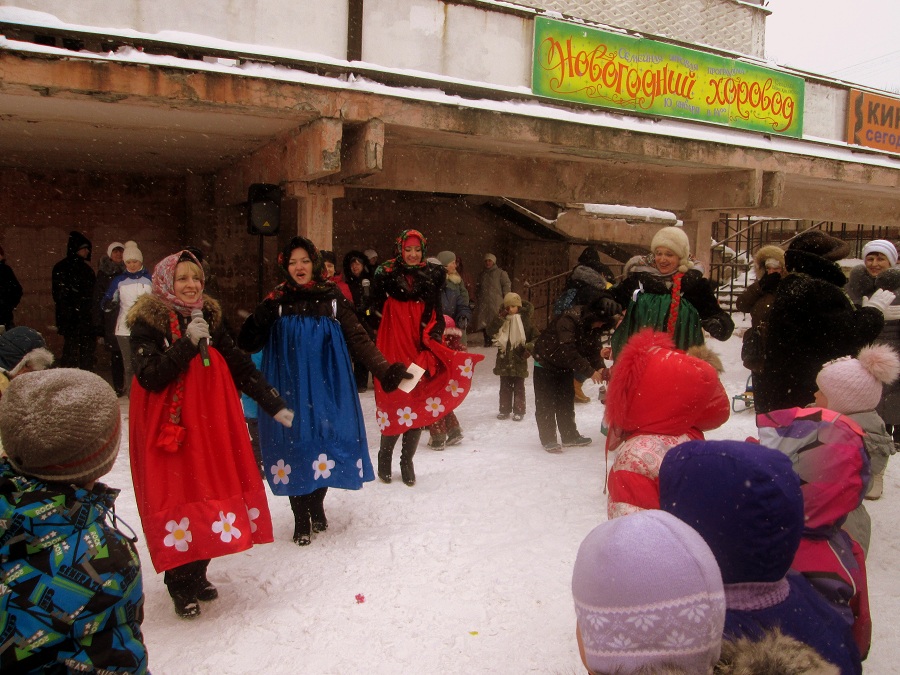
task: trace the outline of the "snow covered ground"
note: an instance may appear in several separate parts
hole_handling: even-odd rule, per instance
[[[277,541],[244,553],[211,561],[209,577],[219,588],[220,599],[203,605],[203,616],[189,622],[176,617],[160,575],[154,574],[142,536],[138,546],[143,561],[146,598],[144,630],[152,671],[158,675],[270,673],[339,674],[362,672],[379,674],[424,673],[584,673],[577,652],[570,587],[571,571],[580,541],[605,515],[603,440],[599,431],[603,408],[599,400],[577,406],[578,429],[595,443],[552,456],[541,449],[533,417],[533,391],[528,380],[528,414],[523,422],[497,421],[499,379],[492,374],[494,350],[471,349],[488,355],[476,372],[473,391],[458,412],[466,437],[461,445],[439,452],[426,448],[427,432],[416,456],[417,485],[411,489],[400,482],[396,456],[393,483],[372,482],[357,492],[330,490],[325,503],[330,527],[303,549],[291,543],[292,518],[287,498],[269,497]],[[900,659],[900,644],[894,622],[900,613],[900,581],[893,572],[900,557],[900,531],[891,525],[900,513],[900,470],[891,466],[885,479],[885,498],[867,504],[873,520],[873,541],[867,567],[875,635],[866,673],[891,673]],[[131,484],[127,450],[125,446],[107,482],[123,491],[116,508],[121,518],[140,530]],[[712,345],[727,365],[723,381],[730,396],[743,391],[747,373],[739,363],[740,337]],[[734,413],[727,424],[707,437],[742,439],[755,434],[753,412]],[[378,452],[373,393],[362,394],[372,457]],[[585,392],[597,399],[597,387],[589,382]]]

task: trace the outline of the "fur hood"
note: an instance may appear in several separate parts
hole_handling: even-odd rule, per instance
[[[755,641],[743,638],[732,641],[723,641],[721,657],[714,670],[715,675],[757,675],[761,673],[776,673],[780,675],[839,675],[840,669],[826,661],[815,649],[788,636],[783,635],[778,629],[774,629]]]
[[[862,303],[862,298],[871,296],[876,291],[876,279],[869,274],[864,264],[859,264],[851,269],[848,276],[848,281],[845,290],[853,303],[859,305]]]
[[[169,307],[165,302],[155,295],[149,293],[140,296],[126,317],[126,325],[130,328],[139,320],[167,335],[169,328]],[[211,297],[204,295],[203,308],[204,315],[208,318],[211,332],[215,330],[222,324],[222,312],[220,304]]]
[[[765,274],[765,261],[771,258],[778,260],[781,264],[783,269],[785,265],[785,251],[780,247],[773,245],[767,245],[760,248],[754,255],[753,261],[756,273],[758,279]]]

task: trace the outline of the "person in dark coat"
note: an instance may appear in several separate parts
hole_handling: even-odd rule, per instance
[[[337,285],[352,304],[363,327],[368,333],[373,341],[377,327],[377,322],[368,307],[371,293],[371,274],[367,266],[368,262],[366,256],[362,251],[352,250],[345,254],[342,263],[343,274],[340,279],[333,279]],[[369,372],[364,363],[354,358],[350,355],[353,361],[354,375],[358,393],[365,393],[368,388]]]
[[[671,334],[677,348],[685,351],[690,347],[705,344],[703,329],[717,340],[724,341],[730,338],[735,326],[729,314],[719,306],[712,283],[706,278],[691,255],[688,237],[680,227],[664,227],[655,234],[651,242],[651,253],[633,258],[625,264],[625,277],[611,291],[617,302],[626,308],[625,317],[616,329],[611,340],[613,359],[617,357],[627,340],[645,326]]]
[[[116,335],[116,326],[118,315],[118,306],[109,305],[105,310],[103,301],[113,279],[125,272],[124,255],[125,244],[115,241],[109,244],[106,255],[101,258],[98,267],[94,291],[92,311],[92,318],[96,335],[101,336],[104,342],[104,350],[109,353],[113,386],[120,397],[126,390],[123,357]]]
[[[0,334],[0,395],[1,397],[13,379],[28,372],[43,370],[50,367],[54,359],[53,354],[46,348],[46,344],[41,334],[31,328],[23,326],[17,326]]]
[[[6,261],[4,250],[0,246],[0,328],[10,329],[15,326],[13,318],[14,311],[22,299],[23,290],[12,269]]]
[[[58,262],[52,269],[52,296],[56,305],[56,324],[58,332],[64,339],[63,353],[58,365],[62,367],[76,367],[93,372],[95,365],[95,355],[96,335],[94,328],[92,310],[96,276],[88,262],[91,256],[92,245],[86,236],[75,230],[69,233],[66,257]]]
[[[589,305],[573,307],[554,319],[535,342],[534,365],[535,416],[542,445],[547,452],[560,453],[563,446],[581,446],[590,444],[592,440],[578,433],[575,421],[573,379],[577,376],[600,383],[603,379],[605,362],[601,356],[603,329],[612,327],[622,307],[605,292]],[[557,441],[557,426],[561,436]]]
[[[522,421],[526,411],[525,380],[528,376],[528,359],[537,334],[532,322],[534,308],[532,304],[515,293],[508,293],[504,298],[503,307],[489,324],[487,329],[498,349],[496,360],[493,372],[500,377],[499,412],[497,418],[503,420],[508,419],[512,413],[513,421]]]
[[[781,452],[753,443],[738,441],[688,441],[669,450],[662,462],[659,475],[660,507],[694,528],[708,544],[719,564],[724,584],[726,601],[725,639],[758,638],[766,631],[778,627],[783,633],[811,646],[828,661],[840,667],[842,675],[857,675],[862,672],[860,654],[852,635],[851,628],[803,575],[790,569],[804,532],[804,501],[800,479],[793,469],[791,460]]]
[[[736,310],[751,315],[751,326],[743,335],[742,358],[743,366],[753,373],[761,369],[764,356],[763,347],[768,326],[768,316],[775,299],[775,293],[786,272],[784,268],[784,250],[774,245],[768,245],[760,248],[754,255],[754,264],[755,280],[736,300]]]
[[[754,395],[757,412],[762,413],[781,409],[806,406],[813,403],[817,386],[815,380],[824,363],[840,357],[854,355],[878,336],[884,325],[883,310],[896,298],[893,293],[881,290],[870,298],[866,307],[856,308],[843,291],[847,279],[837,262],[849,253],[848,243],[817,230],[808,230],[795,238],[786,250],[785,261],[788,274],[779,284],[769,315],[762,368],[754,374]]]

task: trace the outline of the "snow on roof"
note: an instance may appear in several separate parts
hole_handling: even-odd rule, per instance
[[[643,220],[648,221],[653,220],[658,221],[662,220],[666,221],[670,221],[674,224],[678,222],[677,216],[673,212],[659,210],[651,208],[626,206],[620,205],[596,204],[583,204],[583,208],[586,213],[614,218],[623,218],[633,221]]]
[[[900,168],[900,158],[872,149],[860,150],[829,139],[809,138],[800,139],[740,130],[714,124],[635,115],[616,110],[562,108],[560,102],[545,103],[538,97],[528,101],[514,100],[472,99],[446,93],[436,88],[387,85],[362,76],[329,77],[279,65],[222,59],[212,62],[178,58],[173,56],[148,54],[132,47],[122,47],[113,53],[76,52],[65,49],[12,40],[0,36],[0,50],[49,54],[61,57],[160,66],[256,77],[328,88],[361,91],[393,97],[510,114],[669,137],[686,138],[729,145],[895,169]],[[408,69],[390,68],[364,62],[350,62],[321,55],[287,49],[237,43],[201,35],[172,31],[149,34],[122,28],[101,28],[65,23],[50,14],[4,6],[0,10],[0,22],[40,27],[98,33],[132,39],[157,40],[205,48],[336,65],[352,69],[354,65],[369,71],[427,79],[435,83],[460,84],[513,94],[534,96],[529,87],[509,87]]]

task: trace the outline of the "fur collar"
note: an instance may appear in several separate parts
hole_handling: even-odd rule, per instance
[[[168,333],[170,307],[165,302],[155,295],[149,293],[140,296],[126,317],[126,325],[131,328],[138,319],[165,334]],[[203,304],[204,315],[208,317],[211,331],[219,327],[222,321],[222,312],[220,304],[211,297],[204,295]]]

